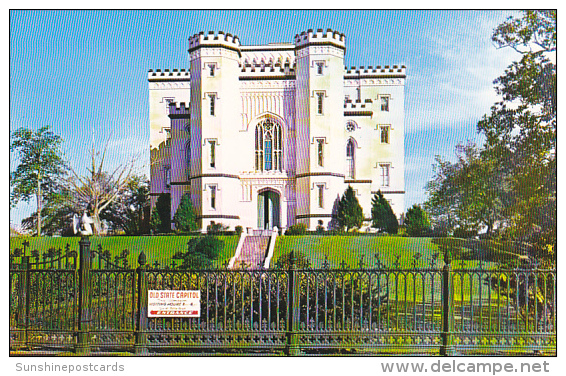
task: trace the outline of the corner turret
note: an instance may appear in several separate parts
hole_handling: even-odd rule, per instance
[[[214,31],[209,31],[207,35],[203,32],[198,33],[189,38],[189,53],[194,51],[202,47],[223,47],[237,52],[240,57],[241,55],[240,46],[240,42],[238,37],[229,33],[224,33],[223,31],[219,31],[216,35]]]
[[[344,34],[333,30],[329,28],[324,32],[323,29],[319,29],[315,32],[311,29],[305,32],[304,31],[299,34],[295,35],[295,45],[297,48],[304,47],[310,45],[314,45],[329,44],[335,46],[344,50],[346,49],[346,39]]]

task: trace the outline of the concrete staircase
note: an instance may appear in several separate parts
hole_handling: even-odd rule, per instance
[[[237,258],[234,263],[234,268],[239,269],[243,267],[250,269],[261,269],[267,254],[270,236],[262,236],[250,235],[245,238],[240,255]]]

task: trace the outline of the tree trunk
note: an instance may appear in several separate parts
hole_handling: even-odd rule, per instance
[[[96,235],[100,235],[102,232],[102,228],[100,219],[99,214],[99,210],[97,206],[95,204],[93,211],[93,218],[92,216],[93,222],[93,234]]]
[[[40,237],[41,235],[41,215],[42,211],[41,186],[41,182],[40,177],[38,174],[37,185],[37,191],[36,195],[37,201],[37,236]]]

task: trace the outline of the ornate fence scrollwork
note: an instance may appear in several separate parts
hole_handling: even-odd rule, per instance
[[[394,256],[388,268],[377,255],[351,260],[353,268],[344,261],[332,268],[326,254],[320,268],[300,267],[293,253],[285,267],[272,269],[237,269],[185,270],[174,264],[150,261],[142,251],[135,266],[128,263],[130,252],[125,250],[115,255],[99,246],[92,251],[89,239],[81,239],[79,254],[68,245],[63,249],[52,249],[40,255],[38,251],[29,251],[29,242],[10,253],[10,345],[12,349],[61,348],[83,353],[116,350],[136,353],[180,351],[190,354],[272,354],[309,355],[402,352],[433,354],[475,354],[556,352],[556,270],[543,270],[536,267],[509,269],[488,269],[481,263],[473,268],[453,267],[448,258],[441,264],[438,252],[430,261],[414,256],[411,268],[401,268],[399,255]],[[148,318],[148,290],[200,290],[200,316],[193,318]]]

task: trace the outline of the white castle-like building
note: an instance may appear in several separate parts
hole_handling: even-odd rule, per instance
[[[242,45],[238,37],[224,32],[196,34],[189,39],[190,69],[150,70],[148,74],[151,136],[151,200],[153,208],[159,194],[170,193],[172,218],[184,194],[190,194],[202,230],[212,222],[234,227],[239,225],[246,229],[286,228],[297,223],[305,223],[311,231],[320,225],[328,229],[334,222],[337,202],[349,185],[353,188],[368,220],[371,216],[371,198],[380,189],[398,217],[404,210],[404,89],[406,74],[404,66],[345,67],[346,35],[328,29],[302,32],[294,37],[294,43],[276,43],[264,45]]]

